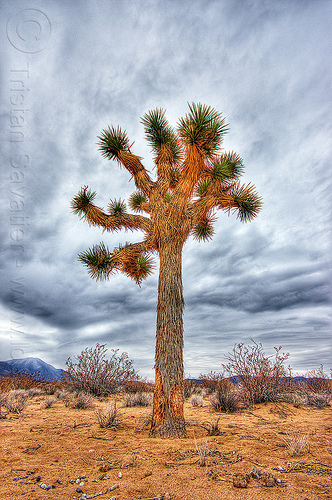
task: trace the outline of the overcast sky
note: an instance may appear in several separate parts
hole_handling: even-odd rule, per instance
[[[99,343],[128,352],[142,376],[153,376],[158,270],[139,287],[121,273],[102,283],[91,280],[76,254],[103,240],[111,249],[121,242],[141,240],[142,233],[103,234],[71,213],[70,200],[84,184],[97,192],[96,203],[105,208],[110,198],[127,199],[136,188],[127,171],[104,159],[98,151],[97,136],[109,125],[122,126],[135,144],[131,150],[144,158],[143,164],[152,172],[153,162],[139,117],[156,106],[164,108],[172,125],[188,111],[187,102],[201,102],[220,110],[230,127],[223,146],[227,150],[234,150],[243,157],[246,169],[242,181],[254,183],[264,202],[262,213],[248,225],[220,211],[213,241],[199,243],[189,238],[183,251],[183,277],[185,301],[185,373],[192,376],[220,369],[222,362],[235,343],[261,342],[268,355],[279,345],[290,354],[289,363],[298,374],[323,365],[327,371],[332,367],[331,358],[331,101],[331,1],[318,0],[130,0],[40,1],[1,1],[1,113],[1,285],[0,324],[1,360],[31,356],[40,358],[58,368],[65,368],[65,359]]]

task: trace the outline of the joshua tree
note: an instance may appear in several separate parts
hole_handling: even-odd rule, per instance
[[[116,231],[120,229],[140,230],[144,232],[144,238],[142,242],[117,247],[111,252],[103,242],[78,255],[79,260],[87,266],[90,276],[98,280],[107,280],[114,271],[121,271],[135,280],[137,284],[153,272],[154,266],[150,255],[158,252],[160,261],[156,334],[155,371],[155,383],[151,436],[175,437],[184,436],[186,432],[183,411],[183,312],[184,304],[182,282],[182,251],[184,243],[190,235],[199,240],[209,240],[214,233],[215,212],[219,209],[229,212],[236,212],[239,219],[244,222],[250,221],[260,210],[262,203],[253,185],[241,185],[238,180],[243,172],[243,160],[234,152],[224,152],[220,148],[227,126],[220,113],[206,105],[191,103],[189,107],[189,113],[180,119],[176,129],[170,126],[162,109],[155,109],[145,114],[141,120],[145,130],[146,137],[153,150],[156,167],[156,180],[153,180],[141,162],[141,158],[133,153],[126,131],[112,126],[102,131],[98,144],[102,155],[109,160],[115,160],[129,171],[135,182],[137,190],[130,196],[129,205],[132,210],[146,215],[131,214],[127,212],[125,203],[120,199],[111,200],[108,205],[108,211],[104,211],[93,203],[96,194],[86,186],[72,199],[72,210],[90,224],[100,226],[107,231]]]

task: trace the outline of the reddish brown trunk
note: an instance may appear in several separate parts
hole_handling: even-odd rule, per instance
[[[183,407],[183,311],[184,305],[182,283],[182,245],[174,243],[159,249],[160,265],[158,297],[156,341],[155,368],[155,385],[151,431],[151,436],[172,437],[182,437],[186,435]]]

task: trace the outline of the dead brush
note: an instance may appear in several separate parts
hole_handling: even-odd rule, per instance
[[[204,423],[199,425],[199,426],[206,430],[209,436],[217,436],[225,434],[219,427],[219,423],[220,417],[214,422],[202,422]]]
[[[301,456],[310,451],[309,436],[307,435],[294,434],[292,435],[287,434],[285,438],[283,438],[284,443],[285,443],[288,450],[289,455],[292,456]]]
[[[204,403],[203,396],[198,394],[192,394],[189,400],[192,406],[197,407],[203,407],[204,405]]]
[[[26,408],[27,404],[28,396],[26,392],[27,391],[19,390],[14,390],[9,392],[7,396],[3,399],[2,405],[11,413],[17,414],[21,414],[24,409]]]
[[[241,396],[237,388],[234,387],[232,383],[226,381],[222,383],[221,382],[218,389],[215,393],[210,399],[210,403],[214,410],[216,411],[228,413],[233,413],[240,410]]]
[[[110,403],[106,410],[100,409],[96,410],[95,413],[98,422],[101,428],[107,428],[115,430],[118,428],[121,422],[121,415],[116,406],[116,402]]]
[[[123,406],[126,407],[144,407],[151,406],[153,401],[153,397],[152,394],[143,392],[136,392],[138,393],[130,394],[126,394],[123,399]]]
[[[55,397],[48,397],[42,402],[40,406],[42,409],[46,409],[51,408],[53,404],[57,402],[59,400]]]
[[[82,393],[78,393],[76,397],[72,398],[71,405],[70,403],[71,408],[76,409],[81,409],[85,410],[86,409],[90,409],[94,408],[93,398],[91,395]]]
[[[204,467],[206,464],[206,459],[208,455],[209,455],[211,451],[208,441],[206,440],[202,443],[197,443],[196,436],[195,439],[195,445],[196,449],[199,459],[199,466]]]

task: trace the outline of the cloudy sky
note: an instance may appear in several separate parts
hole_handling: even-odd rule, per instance
[[[327,372],[331,367],[331,187],[331,1],[321,0],[87,0],[83,1],[35,0],[31,5],[24,0],[0,1],[1,113],[1,269],[0,338],[1,360],[33,356],[59,367],[65,367],[65,360],[100,342],[129,353],[141,375],[153,378],[158,271],[139,287],[122,274],[102,283],[91,280],[76,255],[101,240],[112,248],[121,242],[141,240],[142,233],[103,234],[99,228],[91,228],[70,212],[70,200],[84,184],[97,192],[96,204],[106,207],[110,198],[127,198],[136,189],[126,170],[102,158],[96,144],[99,133],[109,125],[121,125],[134,143],[133,151],[144,158],[144,165],[152,172],[153,160],[139,119],[146,111],[159,107],[166,109],[168,118],[173,125],[188,111],[187,102],[202,102],[221,111],[230,127],[223,148],[240,153],[246,166],[243,182],[253,182],[264,201],[262,213],[248,225],[220,212],[213,241],[201,243],[188,239],[183,252],[183,277],[185,300],[185,371],[187,376],[220,369],[224,358],[235,343],[261,342],[269,355],[277,345],[290,354],[289,363],[299,374],[323,364]]]

